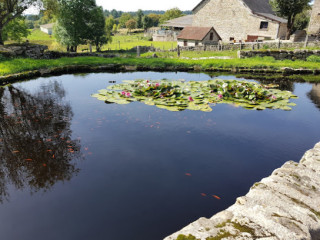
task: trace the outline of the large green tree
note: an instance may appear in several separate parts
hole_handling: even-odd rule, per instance
[[[143,26],[143,17],[144,15],[141,9],[140,8],[137,12],[137,28],[142,28]]]
[[[33,6],[37,5],[39,2],[39,0],[0,0],[0,45],[4,44],[2,33],[3,35],[3,29],[12,21],[17,18],[21,16],[24,11],[30,7]]]
[[[306,8],[307,8],[311,0],[272,0],[272,4],[278,14],[279,15],[286,18],[288,22],[287,25],[287,30],[286,39],[289,39],[292,32],[294,28],[294,24],[297,16],[300,13]]]
[[[105,21],[102,8],[97,7],[95,0],[58,0],[59,6],[59,10],[57,18],[57,26],[55,29],[55,35],[58,42],[66,46],[68,51],[76,52],[78,45],[83,44],[90,42],[95,44],[99,49],[102,44],[106,43],[108,40],[106,36],[105,25]]]
[[[88,41],[94,45],[95,45],[97,51],[101,51],[101,47],[109,42],[111,42],[111,34],[113,26],[113,23],[111,26],[111,24],[107,27],[102,7],[95,7],[91,13],[91,25],[88,27],[91,29],[90,33],[92,33],[88,36],[87,37],[87,41]]]

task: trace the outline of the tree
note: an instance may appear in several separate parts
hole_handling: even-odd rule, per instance
[[[290,35],[292,34],[293,29],[296,18],[296,16],[304,10],[308,5],[311,1],[312,0],[273,0],[272,4],[278,14],[283,17],[286,17],[288,22],[287,25],[287,29],[286,40],[290,39]]]
[[[155,27],[157,27],[159,24],[159,20],[160,22],[161,15],[152,13],[147,16],[152,19],[153,25]]]
[[[304,11],[300,13],[296,16],[292,32],[295,32],[297,30],[302,30],[306,29],[309,23],[311,15],[310,8],[310,6],[307,7],[307,8],[303,10]]]
[[[131,14],[127,13],[123,13],[120,18],[119,21],[119,23],[120,27],[124,28],[126,27],[126,23],[131,19],[132,19],[132,18]]]
[[[112,23],[108,26],[107,27],[102,7],[95,7],[91,13],[92,15],[91,14],[92,19],[90,29],[91,29],[90,33],[91,33],[88,37],[88,41],[92,43],[96,46],[96,49],[98,52],[101,51],[101,47],[109,42],[111,42],[111,33],[113,25],[113,23]]]
[[[17,18],[21,16],[24,11],[33,5],[37,5],[39,1],[37,0],[0,0],[0,45],[3,45],[4,43],[2,35],[3,33],[3,28],[7,26],[10,22]]]
[[[128,28],[129,32],[133,29],[135,29],[137,25],[137,24],[136,20],[132,19],[130,19],[130,20],[126,22],[126,28]]]
[[[28,30],[26,23],[24,18],[20,17],[21,18],[17,18],[9,22],[3,29],[2,34],[3,41],[10,40],[21,42],[22,38],[26,38],[30,33]]]
[[[160,22],[163,23],[169,20],[183,16],[183,14],[181,10],[177,8],[172,8],[174,9],[167,10],[160,18]]]
[[[92,42],[98,47],[110,40],[106,37],[105,26],[105,21],[102,8],[97,7],[95,0],[59,0],[59,12],[57,18],[57,25],[55,29],[55,34],[57,41],[63,45],[67,46],[68,51],[76,52],[78,44],[85,44],[88,42]]]
[[[111,33],[115,24],[116,24],[116,22],[113,17],[114,16],[109,16],[106,20],[106,31]]]
[[[143,17],[144,15],[141,9],[139,9],[137,13],[137,28],[142,28],[143,26]]]
[[[153,27],[153,23],[152,19],[148,16],[144,16],[143,21],[143,27],[145,31],[147,29]]]

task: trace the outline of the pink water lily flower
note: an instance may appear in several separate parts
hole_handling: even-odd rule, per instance
[[[218,96],[219,99],[222,99],[223,97],[222,93],[221,95],[220,93]]]
[[[158,83],[156,83],[155,86],[158,87],[161,85]]]
[[[188,99],[191,103],[192,102],[195,100],[190,96],[189,95]]]
[[[275,95],[273,95],[270,97],[274,100],[278,99],[277,98]]]
[[[131,93],[129,92],[127,92],[126,95],[127,97],[131,97]]]
[[[127,94],[125,93],[127,92],[123,91],[122,90],[121,95],[125,95],[124,96]]]
[[[148,83],[151,81],[149,80],[145,81]]]

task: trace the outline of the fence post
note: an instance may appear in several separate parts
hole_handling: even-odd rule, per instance
[[[137,57],[140,57],[140,46],[137,46]]]
[[[308,44],[308,40],[309,36],[307,33],[304,45],[304,48],[306,48]]]
[[[177,55],[179,59],[180,57],[180,45],[178,45],[177,48]]]
[[[281,41],[279,37],[278,45],[278,49],[280,49],[281,45]]]

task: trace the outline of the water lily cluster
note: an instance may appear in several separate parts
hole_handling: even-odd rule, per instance
[[[267,108],[276,109],[291,110],[291,106],[295,106],[295,104],[290,102],[290,98],[297,98],[291,92],[278,90],[276,85],[263,85],[255,82],[232,80],[219,80],[199,81],[194,81],[186,82],[182,80],[178,81],[160,80],[156,81],[146,80],[131,80],[125,81],[121,84],[112,85],[106,89],[100,90],[99,93],[92,96],[108,103],[127,104],[136,101],[142,102],[148,105],[152,105],[172,111],[193,110],[198,110],[208,112],[212,111],[212,107],[216,104],[222,103],[231,104],[254,110],[263,110]]]

